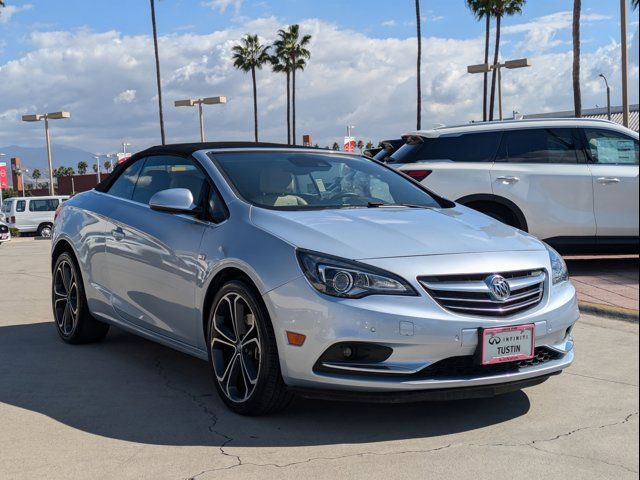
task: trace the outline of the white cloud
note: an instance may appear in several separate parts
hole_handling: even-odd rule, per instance
[[[114,97],[113,101],[118,104],[129,104],[135,101],[136,97],[136,89],[128,89],[121,92]]]
[[[560,31],[572,28],[572,12],[566,11],[562,11],[536,18],[531,21],[502,27],[501,31],[503,35],[525,34],[524,40],[516,45],[516,49],[528,52],[538,52],[545,51],[569,42],[558,39],[557,36]],[[589,25],[593,23],[611,19],[611,16],[592,13],[585,13],[581,15],[581,26]]]
[[[30,4],[25,4],[21,6],[17,6],[8,4],[4,8],[0,9],[0,24],[6,24],[11,20],[12,16],[18,13],[30,10],[34,7]]]
[[[392,19],[391,19],[389,20],[388,20],[381,22],[381,26],[388,27],[392,27],[397,25],[397,21]]]
[[[244,0],[208,0],[210,1],[203,2],[202,5],[213,9],[218,11],[220,14],[224,14],[230,6],[233,10],[234,15],[238,15],[239,12]]]
[[[52,125],[54,141],[92,151],[114,151],[125,136],[136,151],[159,141],[154,59],[151,36],[81,30],[69,32],[37,32],[29,36],[29,51],[0,66],[0,144],[41,145],[41,131],[20,122],[20,114],[38,111],[71,110],[72,119]],[[396,137],[415,128],[415,39],[375,38],[317,20],[301,21],[302,32],[313,34],[309,67],[297,76],[297,136],[308,133],[323,147],[340,139],[347,124],[356,125],[355,135],[365,141]],[[205,35],[175,33],[159,38],[167,137],[169,142],[190,141],[197,139],[197,119],[193,110],[173,108],[173,100],[199,96],[227,95],[229,104],[205,107],[205,125],[208,140],[251,140],[253,135],[251,77],[232,68],[230,48],[249,30],[269,42],[282,24],[277,18],[261,18]],[[484,49],[482,35],[476,39],[464,40],[428,37],[424,39],[423,125],[463,123],[481,117],[482,76],[466,74],[466,65],[477,63]],[[514,108],[524,113],[572,109],[571,46],[559,52],[531,54],[532,68],[504,72],[504,108],[508,115]],[[583,108],[604,104],[605,92],[598,73],[606,74],[612,87],[612,103],[620,104],[620,75],[619,44],[613,42],[582,56]],[[279,142],[286,141],[285,77],[264,69],[258,72],[260,140]],[[638,102],[638,62],[630,64],[630,101]],[[135,99],[130,103],[113,101],[120,97]]]

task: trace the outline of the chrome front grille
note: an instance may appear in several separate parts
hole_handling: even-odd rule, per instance
[[[497,274],[503,277],[509,285],[511,293],[509,297],[503,300],[497,299],[491,292],[487,280],[496,274],[482,274],[418,277],[420,283],[436,302],[446,309],[457,313],[476,316],[492,316],[503,317],[519,313],[534,307],[540,303],[544,295],[544,288],[546,275],[543,269],[501,273]]]

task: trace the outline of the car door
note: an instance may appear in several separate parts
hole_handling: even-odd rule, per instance
[[[593,204],[593,193],[591,175],[575,129],[567,128],[524,128],[505,131],[500,149],[491,173],[493,193],[514,202],[523,213],[527,222],[529,232],[542,239],[562,237],[594,237],[596,232]]]
[[[593,185],[595,218],[597,229],[596,233],[598,237],[623,236],[639,236],[639,170],[638,139],[617,131],[606,129],[587,128],[583,130]]]
[[[196,283],[198,274],[198,254],[206,223],[192,216],[155,211],[149,207],[148,202],[155,193],[170,188],[187,188],[191,191],[197,204],[206,193],[207,181],[204,171],[191,159],[165,155],[148,157],[137,161],[138,166],[133,168],[129,179],[123,180],[123,188],[118,192],[118,181],[113,185],[117,193],[124,194],[116,202],[106,233],[109,285],[113,309],[120,318],[141,328],[160,334],[189,345],[194,345],[200,331],[198,314],[195,304]]]

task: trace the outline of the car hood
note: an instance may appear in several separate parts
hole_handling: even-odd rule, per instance
[[[433,209],[411,208],[362,208],[331,210],[281,211],[252,207],[250,220],[258,227],[298,247],[352,259],[380,258],[507,251],[544,250],[542,243],[529,235],[470,209],[458,205],[454,208]]]

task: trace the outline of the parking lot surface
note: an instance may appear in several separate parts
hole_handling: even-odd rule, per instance
[[[290,410],[270,417],[246,418],[229,413],[217,396],[206,363],[114,329],[102,344],[70,347],[59,340],[51,322],[49,287],[49,242],[24,239],[0,247],[0,479],[148,479],[305,478],[321,479],[428,478],[492,479],[509,478],[593,478],[638,479],[638,324],[584,316],[576,327],[576,362],[569,370],[539,386],[494,399],[401,405],[375,405],[298,400]]]

